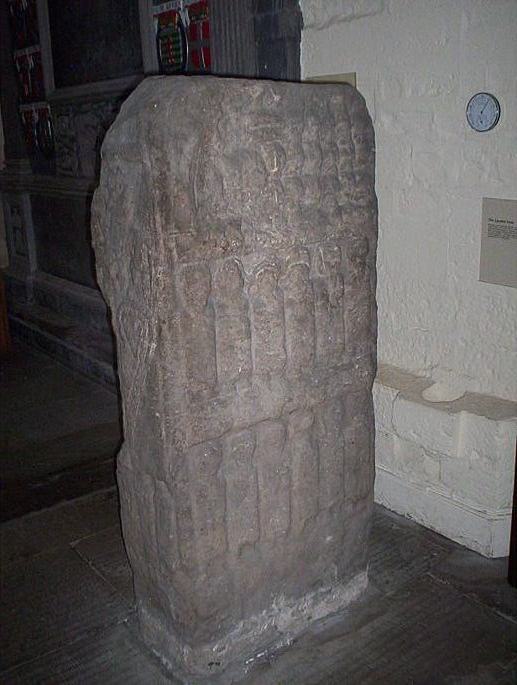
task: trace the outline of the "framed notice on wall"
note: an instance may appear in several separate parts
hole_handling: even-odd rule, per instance
[[[488,198],[483,198],[482,209],[482,224],[479,280],[485,282],[517,288],[517,200]]]

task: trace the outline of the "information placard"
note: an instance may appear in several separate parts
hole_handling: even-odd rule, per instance
[[[479,280],[485,282],[517,288],[517,200],[487,198],[483,198],[482,207],[482,224]]]

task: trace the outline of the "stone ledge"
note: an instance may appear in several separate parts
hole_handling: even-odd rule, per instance
[[[390,365],[380,363],[378,369],[376,383],[394,390],[405,399],[439,411],[456,414],[463,411],[497,421],[517,418],[517,402],[493,396],[470,392],[465,393],[461,398],[450,402],[432,402],[422,398],[422,392],[434,384],[433,380]]]
[[[380,365],[374,388],[376,427],[376,500],[397,512],[406,515],[456,541],[487,556],[504,556],[508,553],[515,447],[517,432],[517,402],[470,392],[451,402],[429,402],[421,393],[433,384],[432,380],[386,365]]]
[[[114,365],[114,352],[112,348],[113,342],[110,337],[92,329],[85,329],[66,317],[36,305],[25,305],[10,313],[9,318],[11,329],[14,336],[54,358],[76,371],[111,388],[115,386],[117,381]]]
[[[108,97],[123,97],[128,95],[144,78],[144,74],[133,74],[133,75],[74,86],[58,88],[48,95],[48,101],[53,105],[57,104],[86,103],[101,101]]]

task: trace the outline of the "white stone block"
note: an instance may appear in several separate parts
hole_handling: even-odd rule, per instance
[[[422,484],[435,483],[439,483],[440,473],[440,459],[442,455],[430,452],[420,445],[416,445],[409,441],[396,437],[394,439],[394,461],[398,472],[406,475],[410,481]]]
[[[392,464],[394,451],[394,434],[382,428],[376,427],[375,440],[375,456],[376,464],[380,464],[389,469],[391,464]]]
[[[376,464],[395,474],[404,475],[410,481],[418,483],[439,483],[440,463],[439,455],[429,453],[421,446],[402,439],[382,429],[376,432]]]
[[[375,418],[377,430],[385,429],[390,431],[393,430],[393,407],[398,394],[399,390],[387,386],[376,380],[373,385],[373,395]]]
[[[450,498],[461,501],[485,511],[490,512],[509,510],[513,485],[506,472],[497,472],[493,470],[487,470],[466,460],[452,458],[444,458],[441,463],[440,482]]]
[[[468,506],[462,502],[458,502],[433,487],[426,487],[408,482],[405,478],[391,473],[380,467],[376,469],[375,492],[375,501],[398,513],[406,516],[475,551],[488,557],[503,557],[508,555],[511,519],[510,515],[487,515],[487,513]]]
[[[458,438],[458,457],[467,460],[473,464],[477,464],[486,470],[496,469],[501,466],[505,469],[513,463],[515,456],[515,448],[517,437],[517,419],[495,420],[467,412],[462,412],[460,416]]]
[[[427,404],[420,404],[398,396],[394,404],[393,413],[393,424],[395,432],[403,439],[419,445],[430,452],[438,452],[452,457],[456,451],[456,435],[458,420],[458,415],[432,407]]]
[[[494,397],[468,393],[454,402],[430,403],[422,398],[421,389],[426,386],[426,379],[395,369],[381,367],[375,386],[376,436],[376,499],[381,503],[487,556],[503,556],[508,553],[517,423],[517,405]]]
[[[513,420],[496,421],[462,411],[459,422],[458,454],[455,458],[443,458],[440,479],[444,487],[450,492],[451,496],[488,511],[501,512],[510,510],[513,496],[513,474],[517,428],[517,422]]]

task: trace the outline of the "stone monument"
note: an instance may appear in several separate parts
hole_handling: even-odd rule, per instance
[[[311,622],[343,607],[362,592],[367,582],[367,540],[373,500],[374,432],[371,392],[376,354],[375,260],[377,221],[374,187],[374,137],[363,99],[351,86],[182,76],[148,78],[130,95],[103,144],[101,180],[94,199],[92,226],[99,282],[110,307],[117,345],[125,440],[117,461],[124,538],[133,572],[139,621],[144,640],[166,662],[193,674],[217,673],[232,664],[250,662],[258,652],[287,643]]]

